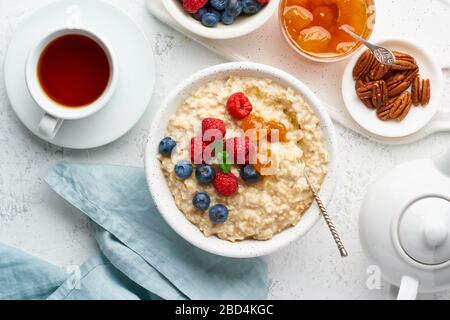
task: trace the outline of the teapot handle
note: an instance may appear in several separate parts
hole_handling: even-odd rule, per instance
[[[400,288],[397,298],[397,300],[414,300],[416,299],[419,285],[419,281],[414,278],[404,275],[406,276],[403,276],[401,281]]]

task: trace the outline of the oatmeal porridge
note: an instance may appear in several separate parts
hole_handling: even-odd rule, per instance
[[[219,238],[233,242],[248,239],[267,240],[286,229],[299,223],[303,214],[312,204],[313,196],[303,175],[303,169],[307,167],[313,184],[319,189],[327,173],[328,155],[324,134],[319,124],[319,119],[301,95],[268,79],[231,76],[227,79],[209,82],[191,94],[179,107],[167,125],[165,145],[160,146],[160,160],[162,169],[177,206],[191,223],[195,225],[207,236],[215,235]],[[205,124],[211,123],[225,134],[226,127],[226,141],[233,138],[242,139],[244,126],[255,119],[260,119],[281,129],[278,141],[271,141],[267,155],[271,155],[272,162],[276,164],[274,172],[264,175],[259,173],[264,165],[258,160],[254,164],[225,166],[214,164],[210,166],[192,164],[192,147],[196,140],[191,138],[201,136]]]

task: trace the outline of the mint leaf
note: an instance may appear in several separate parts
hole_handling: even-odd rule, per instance
[[[217,158],[219,163],[219,167],[220,169],[223,173],[227,173],[231,172],[232,163],[229,161],[229,156],[228,152],[224,151],[217,153]]]
[[[231,164],[220,164],[219,166],[221,171],[226,174],[230,172],[231,172],[231,166],[232,168]]]

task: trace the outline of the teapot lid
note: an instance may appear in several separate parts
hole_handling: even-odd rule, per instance
[[[432,265],[439,265],[450,261],[450,206],[448,200],[438,197],[427,197],[416,201],[406,209],[400,220],[398,229],[400,244],[407,255],[421,264]]]

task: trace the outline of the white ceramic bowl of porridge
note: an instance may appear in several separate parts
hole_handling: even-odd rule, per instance
[[[265,94],[280,92],[292,99],[301,100],[302,105],[306,105],[309,114],[300,110],[294,115],[290,113],[290,118],[298,116],[301,122],[303,118],[312,118],[311,123],[299,123],[301,139],[300,145],[309,150],[300,152],[310,171],[317,172],[317,182],[320,186],[320,196],[326,204],[331,200],[336,182],[336,136],[332,122],[316,96],[302,82],[283,71],[269,66],[252,63],[227,63],[203,70],[184,81],[174,89],[158,110],[151,125],[145,156],[146,174],[150,192],[155,203],[162,216],[175,232],[196,247],[217,255],[239,258],[247,258],[268,255],[288,245],[306,234],[320,219],[320,211],[313,201],[299,168],[290,167],[289,182],[282,184],[283,178],[279,176],[280,187],[296,190],[297,184],[301,194],[286,192],[281,198],[284,202],[280,205],[264,201],[257,198],[259,192],[265,192],[266,186],[261,186],[257,189],[243,188],[236,197],[239,201],[237,206],[227,198],[231,210],[227,228],[218,229],[199,213],[190,213],[192,191],[202,191],[193,178],[188,182],[177,180],[171,171],[177,159],[162,159],[158,152],[159,143],[173,126],[174,121],[179,124],[186,124],[186,128],[170,134],[180,140],[191,138],[194,132],[189,123],[193,122],[195,111],[182,113],[183,109],[192,110],[196,106],[186,105],[186,101],[193,101],[207,89],[213,87],[209,94],[213,96],[222,90],[220,86],[231,86],[230,92],[246,85],[246,82],[253,83],[254,89],[248,87],[244,90],[266,90]],[[265,214],[255,218],[251,210],[239,210],[239,204],[256,201],[256,208],[264,208]],[[264,228],[253,225],[258,231],[251,237],[244,237],[252,232],[250,221],[260,221]],[[286,215],[270,217],[270,212],[279,208],[285,207]],[[213,196],[212,202],[222,203],[223,199]],[[239,220],[239,213],[244,216],[248,213],[247,220]],[[296,218],[295,209],[305,208]],[[316,135],[309,131],[313,129],[318,132],[319,144]],[[208,193],[214,193],[212,187],[208,187]],[[298,208],[297,203],[308,203]],[[289,226],[283,224],[284,219],[289,222]],[[254,110],[260,108],[255,102]],[[185,149],[180,147],[180,155]],[[326,155],[326,160],[319,160]]]

